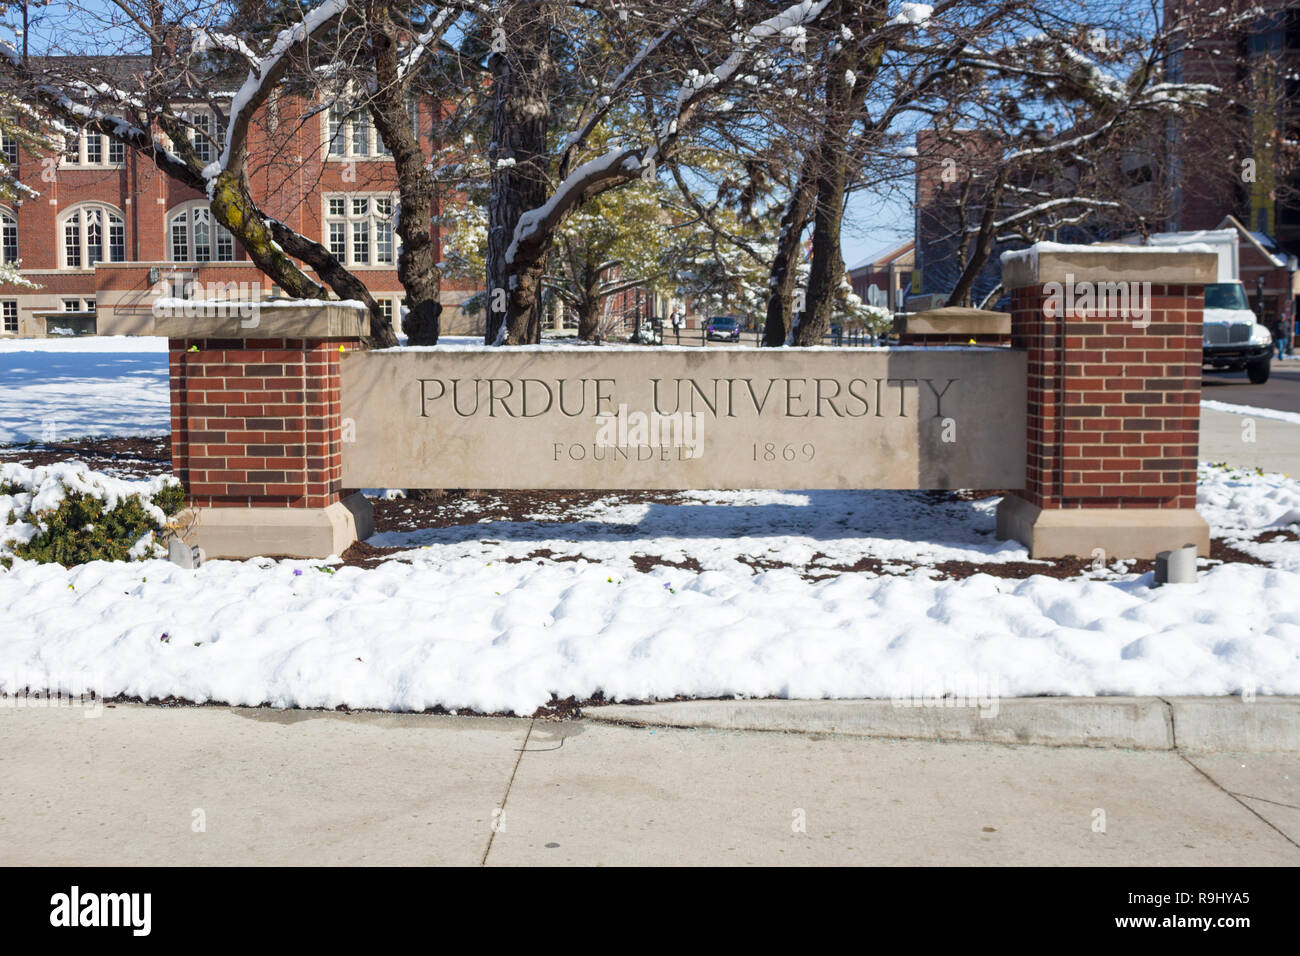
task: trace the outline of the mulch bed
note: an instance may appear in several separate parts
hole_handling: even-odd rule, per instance
[[[14,445],[0,445],[0,463],[16,463],[31,467],[35,467],[73,459],[84,462],[93,469],[121,478],[137,479],[169,474],[171,470],[170,436],[152,437],[83,439],[55,442],[36,442]]]
[[[573,523],[577,512],[599,504],[675,504],[682,500],[677,492],[573,490],[482,490],[455,489],[410,491],[405,498],[373,499],[375,532],[407,532],[417,530],[485,525],[486,533],[493,522]],[[948,561],[926,564],[864,556],[852,563],[835,563],[820,552],[803,566],[765,557],[737,555],[736,560],[751,567],[755,574],[776,569],[794,569],[809,582],[823,580],[846,573],[903,574],[925,567],[941,579],[963,579],[981,573],[1003,578],[1022,578],[1035,574],[1064,579],[1092,574],[1092,559],[1068,558],[998,563]],[[170,473],[169,436],[150,437],[100,438],[0,446],[0,462],[16,462],[32,467],[70,459],[80,460],[95,469],[124,478],[143,478]],[[344,565],[372,569],[409,548],[381,547],[357,541],[341,557]],[[645,553],[630,557],[635,569],[643,574],[660,567],[696,573],[704,571],[695,558],[676,559]],[[1211,542],[1210,561],[1272,566],[1268,561],[1245,552],[1218,537]],[[575,562],[589,559],[579,554],[559,554],[544,547],[525,555],[502,558],[505,563]],[[1002,492],[986,491],[922,491],[927,502],[938,506],[948,502],[980,500]],[[1291,529],[1268,529],[1258,535],[1261,542],[1300,541],[1300,533]],[[1154,561],[1138,561],[1125,564],[1130,574],[1153,571]]]

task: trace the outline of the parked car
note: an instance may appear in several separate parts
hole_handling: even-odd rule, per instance
[[[734,316],[716,316],[708,319],[706,326],[706,335],[707,339],[738,341],[741,333],[741,322]]]

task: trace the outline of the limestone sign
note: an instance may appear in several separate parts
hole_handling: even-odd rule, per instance
[[[1026,361],[1024,353],[996,349],[948,350],[562,350],[542,348],[347,353],[342,360],[343,483],[345,487],[399,487],[723,489],[730,488],[1021,488],[1025,480]]]

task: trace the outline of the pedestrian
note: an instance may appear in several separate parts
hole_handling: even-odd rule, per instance
[[[675,339],[675,344],[680,345],[680,333],[683,322],[683,319],[680,311],[675,308],[671,314],[671,322]]]
[[[1275,338],[1278,360],[1283,360],[1288,349],[1293,331],[1293,300],[1288,300],[1283,305],[1276,329]]]

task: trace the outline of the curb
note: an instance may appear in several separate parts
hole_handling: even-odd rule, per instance
[[[613,704],[582,708],[584,720],[629,726],[842,735],[858,737],[1088,747],[1165,751],[1300,752],[1300,697],[1257,697],[1249,702],[1240,697],[1046,697],[989,700],[983,707],[937,707],[898,706],[891,700],[688,700],[643,705]]]

